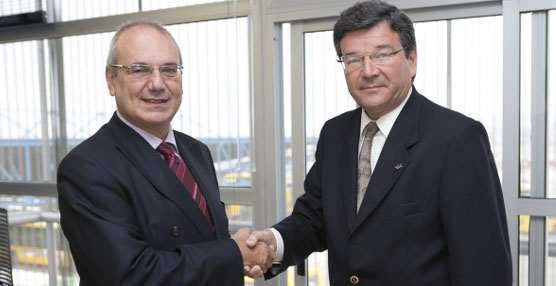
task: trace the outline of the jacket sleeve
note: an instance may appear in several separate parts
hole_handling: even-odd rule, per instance
[[[284,242],[284,255],[283,260],[278,270],[274,269],[266,273],[265,278],[269,279],[281,272],[286,270],[289,266],[299,264],[312,253],[316,251],[323,251],[327,248],[326,239],[326,234],[322,203],[322,167],[323,159],[322,146],[325,141],[325,133],[326,127],[323,127],[319,139],[315,156],[315,162],[306,176],[304,183],[305,193],[296,200],[292,214],[272,227],[280,232]]]
[[[512,267],[505,208],[500,184],[495,163],[491,152],[486,131],[479,122],[474,121],[461,129],[452,141],[441,176],[440,204],[441,217],[448,244],[452,285],[511,285],[512,279]]]
[[[124,189],[122,181],[104,164],[87,154],[71,152],[62,162],[58,170],[58,189],[62,228],[70,243],[71,250],[81,279],[81,285],[243,285],[243,276],[242,257],[238,247],[233,240],[227,239],[187,244],[180,244],[172,250],[164,250],[154,247],[147,241],[138,226],[138,218],[130,202],[129,194]],[[156,225],[148,226],[154,231],[159,231]],[[142,186],[134,186],[138,189],[132,191],[138,191]]]

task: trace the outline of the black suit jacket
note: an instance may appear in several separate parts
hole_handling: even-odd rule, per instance
[[[360,285],[434,285],[505,286],[512,282],[510,251],[505,210],[500,183],[485,129],[480,123],[455,112],[432,103],[414,89],[389,134],[374,170],[359,213],[356,212],[357,163],[361,108],[350,111],[328,121],[322,129],[316,152],[316,161],[306,176],[305,193],[296,202],[292,215],[274,226],[283,236],[285,247],[283,270],[289,265],[297,264],[312,252],[328,249],[330,285],[351,285],[351,276],[357,277]]]
[[[76,267],[83,285],[243,285],[242,256],[235,242],[229,238],[228,222],[223,205],[220,200],[219,190],[212,159],[208,148],[200,142],[180,132],[174,132],[180,154],[190,169],[203,194],[215,226],[215,232],[211,231],[209,225],[191,196],[157,152],[137,133],[125,124],[114,114],[111,120],[94,135],[72,150],[61,163],[58,169],[58,189],[62,228],[69,241]]]

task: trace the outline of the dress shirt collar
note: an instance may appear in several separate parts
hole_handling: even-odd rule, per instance
[[[412,88],[410,88],[408,94],[401,104],[394,109],[388,113],[379,118],[376,122],[379,128],[379,132],[380,132],[387,138],[395,122],[401,111],[405,105],[410,96],[412,92]],[[367,114],[363,108],[362,111],[360,129],[360,138],[365,135],[363,133],[364,129],[369,122],[373,121]]]
[[[128,121],[117,111],[116,113],[120,120],[122,120],[124,123],[135,131],[151,145],[155,149],[163,142],[163,140],[140,128]],[[168,133],[166,138],[164,141],[169,143],[172,147],[173,151],[177,153],[177,147],[175,138],[173,130],[170,124]]]

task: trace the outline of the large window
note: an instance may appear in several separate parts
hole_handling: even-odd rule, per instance
[[[556,68],[556,54],[554,50],[556,43],[556,10],[521,13],[521,40],[520,61],[521,65],[520,108],[520,183],[519,194],[521,198],[536,198],[539,203],[556,198],[556,132],[556,106],[555,101],[556,91],[553,79]],[[555,230],[556,220],[553,216],[531,215],[520,215],[519,240],[519,285],[556,285],[556,234]]]

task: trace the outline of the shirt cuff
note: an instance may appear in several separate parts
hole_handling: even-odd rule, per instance
[[[269,229],[273,234],[275,238],[277,246],[275,258],[273,262],[274,263],[279,264],[281,263],[283,259],[284,249],[284,244],[283,239],[279,231],[278,231],[274,228],[269,228]]]

